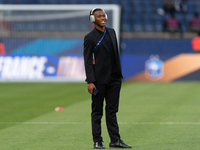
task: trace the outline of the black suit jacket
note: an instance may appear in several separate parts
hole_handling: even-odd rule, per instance
[[[103,36],[100,36],[96,28],[93,29],[93,30],[84,37],[84,60],[86,76],[86,82],[89,83],[104,84],[109,83],[111,76],[111,59],[109,50],[107,49],[105,45],[101,42],[95,50],[93,50],[96,45],[101,38]],[[118,74],[119,78],[122,78],[122,75],[121,66],[118,48],[117,40],[116,35],[114,29],[106,27],[107,31],[107,32],[111,38],[112,44],[114,51],[115,54],[114,54],[116,62],[116,65],[115,65],[117,72],[117,76]],[[92,57],[94,51],[95,63],[94,65],[93,63]]]

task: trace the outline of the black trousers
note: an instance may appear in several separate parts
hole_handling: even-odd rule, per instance
[[[103,139],[101,136],[101,119],[103,115],[103,108],[104,98],[106,103],[105,109],[106,115],[106,122],[107,128],[110,138],[111,142],[116,142],[119,138],[120,140],[119,129],[116,115],[117,111],[118,113],[119,99],[121,87],[121,81],[115,80],[113,81],[112,81],[108,84],[95,84],[96,87],[98,91],[97,95],[95,96],[92,95],[92,111],[91,115],[92,127],[93,140],[94,142],[103,141]]]

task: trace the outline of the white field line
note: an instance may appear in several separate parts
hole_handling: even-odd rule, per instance
[[[92,124],[89,122],[0,122],[0,124],[13,124],[14,126],[14,124],[18,125],[16,124],[31,125],[60,125],[64,124],[69,125],[73,125],[88,124]],[[200,122],[120,122],[117,124],[125,124],[130,125],[128,124],[139,125],[200,125]],[[102,124],[105,124],[105,122],[102,122]]]

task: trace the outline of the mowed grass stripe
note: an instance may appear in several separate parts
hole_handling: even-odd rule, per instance
[[[130,135],[133,134],[133,140],[131,140],[135,142],[135,149],[150,149],[154,150],[159,149],[179,149],[183,150],[194,149],[199,149],[198,141],[200,140],[200,136],[196,134],[200,130],[197,125],[175,125],[171,126],[167,125],[159,125],[159,122],[200,122],[199,116],[200,112],[199,106],[200,102],[200,92],[198,91],[199,83],[191,82],[175,82],[173,83],[135,83],[134,88],[131,87],[132,83],[128,83],[130,87],[127,86],[125,90],[122,91],[122,95],[124,99],[131,101],[131,103],[126,103],[120,106],[125,115],[119,114],[120,121],[124,121],[130,119],[135,121],[133,122],[157,122],[158,124],[147,125],[143,126],[134,125],[134,127],[130,127],[129,133],[128,131],[126,135],[132,136]]]
[[[65,107],[78,102],[88,99],[87,88],[85,83],[0,83],[0,122],[24,122],[31,119],[52,111],[55,107],[60,106]],[[0,129],[7,127],[6,125],[0,125]]]
[[[81,149],[87,149],[89,144],[90,146],[92,137],[91,134],[91,124],[81,124],[77,125],[71,124],[65,125],[67,124],[50,124],[52,125],[44,124],[16,124],[13,126],[11,126],[4,129],[0,130],[0,139],[2,142],[0,146],[0,149],[10,150],[14,149],[19,150],[49,150],[62,149],[60,150],[69,149],[74,149],[75,145]],[[64,111],[58,111],[60,112],[52,111],[50,112],[30,120],[29,121],[30,123],[39,122],[58,122],[65,121],[69,122],[82,121],[90,122],[90,110],[89,99],[81,102],[64,107]],[[80,142],[81,146],[76,142]]]
[[[126,87],[122,88],[121,96],[120,107],[126,115],[120,117],[122,121],[130,120],[131,115],[131,120],[134,120],[136,122],[196,122],[200,121],[198,115],[200,112],[199,106],[200,102],[200,93],[198,89],[200,83],[188,82],[178,82],[174,83],[126,83]],[[130,109],[133,114],[130,115]]]
[[[189,82],[176,82],[174,83],[123,83],[121,94],[120,106],[118,116],[121,138],[127,143],[133,146],[133,149],[142,150],[166,150],[170,149],[193,150],[199,149],[199,145],[198,143],[200,139],[199,133],[199,124],[160,124],[163,123],[178,123],[194,123],[200,122],[199,117],[199,111],[198,107],[200,102],[198,100],[200,96],[198,89],[199,83]],[[48,149],[66,149],[70,150],[77,149],[81,149],[85,150],[94,148],[93,147],[91,132],[90,117],[90,110],[91,102],[90,97],[87,93],[85,83],[84,85],[80,84],[82,87],[83,94],[82,95],[83,99],[69,105],[65,106],[65,110],[61,112],[55,112],[53,105],[48,111],[37,116],[24,121],[15,121],[22,122],[84,122],[87,124],[50,124],[19,124],[8,127],[0,130],[0,139],[2,142],[0,149],[8,150],[13,149],[27,150],[38,149],[44,150]],[[110,141],[106,128],[105,119],[103,116],[102,134],[105,147],[107,148]],[[10,122],[8,121],[0,121],[1,122]],[[14,118],[12,122],[15,122]]]
[[[8,124],[21,125],[19,124],[24,125],[53,125],[55,124],[64,125],[62,124],[69,125],[67,124],[71,125],[73,124],[74,125],[87,124],[91,124],[91,122],[0,122],[0,124]],[[127,125],[125,124],[141,125],[154,125],[152,124],[159,125],[200,125],[200,122],[118,122],[119,126],[120,124]],[[102,124],[106,124],[106,122],[102,122]]]

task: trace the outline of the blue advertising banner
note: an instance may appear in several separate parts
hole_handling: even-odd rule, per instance
[[[11,80],[38,80],[42,81],[44,80],[77,81],[85,81],[85,74],[83,56],[83,38],[16,38],[4,38],[0,39],[0,80],[4,81]],[[194,60],[198,61],[199,60],[198,54],[186,55],[180,55],[184,53],[189,54],[193,53],[191,47],[191,39],[125,39],[121,39],[121,49],[120,53],[123,77],[125,81],[162,81],[167,82],[177,80],[184,80],[197,79],[200,68]],[[186,68],[182,65],[187,62],[188,63],[195,62],[191,65],[187,65],[187,69],[181,69],[179,70],[173,67],[182,68]]]
[[[83,57],[73,56],[69,56],[57,58],[49,56],[0,56],[0,78],[6,80],[30,80],[35,79],[40,80],[45,78],[49,78],[54,79],[51,77],[58,78],[59,78],[63,80],[80,80],[84,81],[85,77],[84,66]]]
[[[82,45],[83,44],[82,39],[53,38],[38,38],[40,39],[32,38],[5,38],[2,43],[5,47],[4,52],[0,56],[0,80],[41,80],[45,79],[58,80],[58,79],[70,81],[84,81],[85,77],[84,65],[82,53],[83,50]]]

